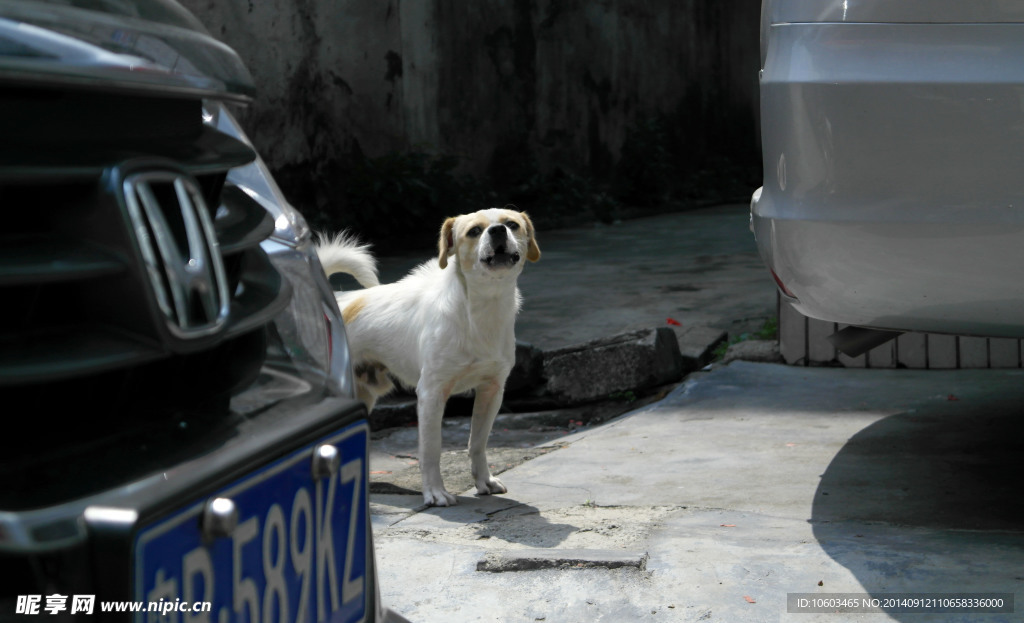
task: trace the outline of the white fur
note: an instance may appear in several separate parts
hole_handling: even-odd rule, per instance
[[[456,498],[446,490],[440,474],[441,426],[445,404],[451,395],[475,389],[469,448],[473,476],[478,494],[505,493],[506,487],[490,473],[486,457],[486,442],[502,400],[505,381],[515,362],[514,320],[521,302],[516,283],[526,261],[538,261],[540,253],[528,215],[505,209],[490,209],[448,219],[441,230],[438,259],[422,264],[396,283],[378,285],[375,261],[365,247],[342,235],[318,244],[318,255],[328,275],[342,271],[353,275],[366,289],[335,293],[346,322],[346,331],[356,373],[357,395],[371,411],[377,399],[393,389],[385,369],[402,384],[416,389],[419,435],[419,447],[424,503],[443,507],[456,503]]]
[[[350,273],[363,287],[371,287],[379,285],[376,259],[369,253],[369,245],[362,245],[353,237],[342,233],[336,235],[332,238],[323,238],[317,249],[319,259],[327,275],[342,272]]]

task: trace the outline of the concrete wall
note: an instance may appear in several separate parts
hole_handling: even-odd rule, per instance
[[[523,158],[534,158],[542,168],[556,164],[574,172],[606,176],[612,169],[629,128],[641,117],[662,113],[675,118],[695,165],[710,154],[729,151],[757,158],[756,114],[759,0],[257,0],[184,0],[184,4],[208,25],[211,32],[239,51],[253,73],[262,96],[241,119],[287,191],[301,182],[318,186],[317,204],[329,200],[331,182],[343,174],[345,158],[357,147],[368,156],[413,149],[460,155],[467,173],[500,172]]]

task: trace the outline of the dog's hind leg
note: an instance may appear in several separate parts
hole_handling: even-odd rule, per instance
[[[368,414],[372,412],[379,397],[367,386],[357,380],[356,385],[356,399],[365,405]]]
[[[394,385],[385,366],[379,363],[370,361],[365,361],[354,366],[354,373],[356,384],[356,398],[365,404],[368,413],[372,411],[378,399],[388,394],[394,389]]]
[[[507,489],[500,480],[491,475],[486,454],[487,443],[494,421],[503,399],[503,382],[491,381],[476,388],[469,442],[469,454],[471,462],[471,469],[478,495],[484,495],[507,492]]]

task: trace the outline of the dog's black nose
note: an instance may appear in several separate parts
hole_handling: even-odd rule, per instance
[[[505,225],[499,224],[490,226],[487,231],[491,238],[492,242],[496,243],[507,239],[507,230]]]

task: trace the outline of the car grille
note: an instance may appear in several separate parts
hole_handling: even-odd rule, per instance
[[[201,100],[87,91],[7,88],[0,90],[0,216],[0,389],[37,388],[45,384],[76,383],[75,391],[127,393],[142,391],[137,379],[153,377],[152,385],[166,384],[168,370],[184,371],[186,379],[217,393],[231,389],[259,366],[261,330],[287,304],[290,290],[259,245],[275,229],[271,216],[245,193],[225,182],[228,170],[252,161],[256,155],[248,146],[203,124]],[[236,359],[238,347],[258,360],[244,370],[224,369],[222,363]]]

